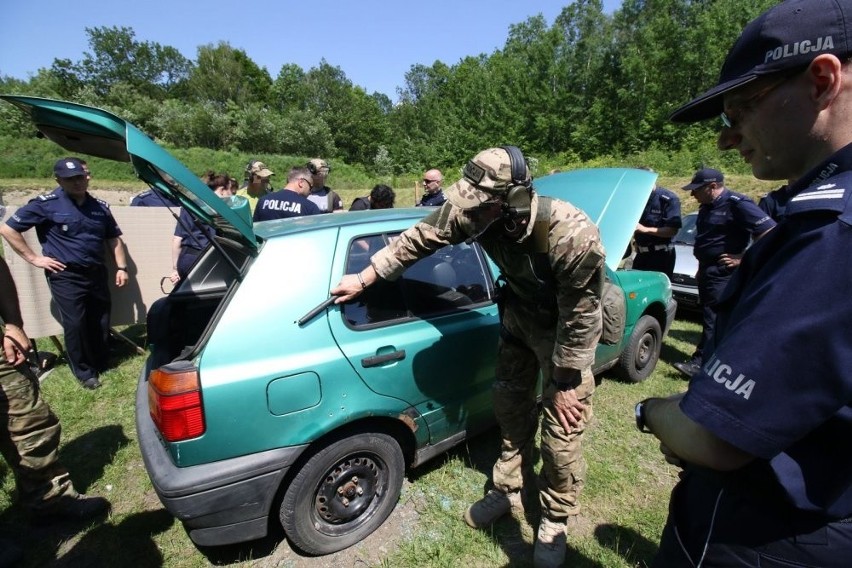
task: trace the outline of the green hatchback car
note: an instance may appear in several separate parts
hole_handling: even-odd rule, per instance
[[[53,100],[7,95],[2,98],[27,112],[41,133],[70,151],[132,163],[138,177],[215,229],[216,236],[175,291],[154,303],[147,316],[151,352],[138,382],[136,413],[139,447],[151,481],[165,508],[182,522],[197,545],[224,545],[265,537],[271,519],[279,521],[292,545],[315,556],[341,550],[362,540],[385,521],[397,503],[405,473],[495,423],[490,398],[499,323],[494,287],[499,273],[475,241],[447,247],[409,268],[398,282],[381,282],[350,304],[323,306],[330,288],[345,274],[362,269],[373,253],[430,211],[426,208],[379,210],[297,218],[251,224],[245,200],[222,201],[183,165],[131,124],[104,110]],[[669,280],[661,273],[616,270],[653,186],[656,174],[631,168],[571,171],[535,180],[539,193],[567,199],[585,210],[599,226],[608,252],[609,309],[620,315],[620,340],[598,346],[595,364],[596,373],[616,366],[629,381],[648,378],[658,360],[662,341],[675,312]]]

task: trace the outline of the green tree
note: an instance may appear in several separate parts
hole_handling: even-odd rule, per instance
[[[224,107],[229,101],[241,106],[251,103],[268,104],[272,80],[267,70],[254,63],[243,50],[233,48],[227,42],[221,41],[217,45],[210,44],[199,47],[195,64],[187,83],[188,90],[193,100],[212,102]]]
[[[175,48],[145,41],[137,41],[132,27],[113,27],[85,28],[91,52],[85,52],[81,61],[73,63],[66,59],[55,59],[51,69],[66,86],[65,90],[70,91],[75,86],[71,76],[76,74],[78,80],[92,88],[98,95],[107,96],[112,86],[118,83],[127,83],[155,98],[163,98],[189,77],[191,63]]]

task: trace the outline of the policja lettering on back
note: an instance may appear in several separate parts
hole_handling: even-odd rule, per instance
[[[268,200],[263,202],[262,209],[264,209],[301,214],[301,204],[288,201],[276,201]]]

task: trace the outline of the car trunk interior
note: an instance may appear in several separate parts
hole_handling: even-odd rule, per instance
[[[149,368],[153,369],[177,359],[186,359],[195,356],[206,341],[216,321],[252,259],[250,250],[234,241],[217,238],[218,247],[208,247],[192,268],[187,278],[166,296],[154,302],[148,313],[147,324],[151,352]]]

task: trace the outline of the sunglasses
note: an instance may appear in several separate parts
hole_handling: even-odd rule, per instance
[[[424,184],[434,183],[438,183],[439,181],[440,180],[436,180],[424,179],[422,180]]]

